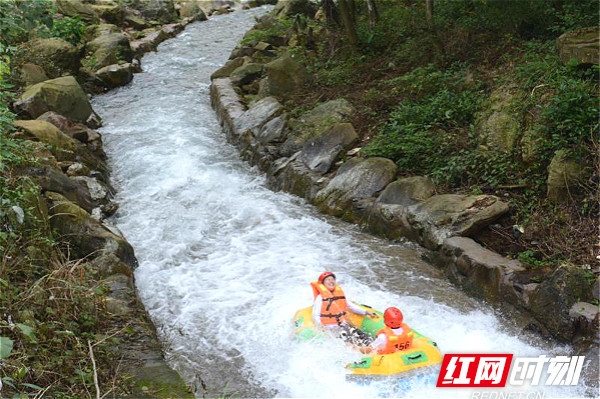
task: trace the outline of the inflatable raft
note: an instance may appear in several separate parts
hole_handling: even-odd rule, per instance
[[[417,373],[413,371],[425,372],[424,368],[439,364],[442,360],[442,356],[435,342],[413,330],[409,333],[413,339],[410,349],[382,355],[377,354],[369,355],[345,366],[352,372],[351,376],[368,376],[372,377],[381,376],[412,376]],[[321,333],[316,330],[312,317],[312,306],[297,311],[293,319],[295,336],[300,340],[304,341],[321,337]],[[372,318],[365,315],[359,315],[348,310],[348,320],[351,325],[362,330],[374,338],[377,333],[384,327],[383,314],[365,305],[356,304],[364,309],[375,312],[378,317]]]

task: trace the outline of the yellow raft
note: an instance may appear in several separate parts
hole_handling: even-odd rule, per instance
[[[355,376],[382,376],[401,375],[410,371],[432,366],[441,363],[442,357],[436,343],[429,338],[420,334],[413,329],[409,334],[413,336],[413,344],[411,349],[383,355],[375,354],[361,359],[346,366]],[[310,340],[318,337],[322,334],[316,330],[312,317],[312,306],[297,311],[293,319],[295,336],[300,340]],[[351,325],[374,337],[384,326],[382,313],[367,306],[356,304],[364,309],[372,311],[378,315],[373,319],[364,315],[359,315],[348,310],[348,320]]]

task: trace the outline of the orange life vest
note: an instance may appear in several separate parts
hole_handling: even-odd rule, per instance
[[[322,324],[327,325],[336,324],[340,325],[346,321],[346,315],[347,305],[344,292],[339,285],[336,285],[333,291],[328,290],[324,285],[317,282],[310,282],[313,292],[313,300],[319,295],[321,295],[322,301],[321,311],[320,315]]]
[[[403,329],[403,333],[400,335],[396,335],[391,328],[387,327],[387,326],[380,330],[377,335],[384,333],[387,338],[387,342],[386,346],[382,350],[378,350],[378,354],[390,354],[399,351],[411,349],[413,340],[413,336],[408,333],[412,331],[406,324],[402,323],[401,328]]]

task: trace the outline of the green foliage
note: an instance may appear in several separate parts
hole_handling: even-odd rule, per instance
[[[52,25],[52,19],[53,5],[51,0],[4,0],[0,2],[0,41],[5,45],[12,45],[26,40],[29,33],[40,26],[46,29]]]
[[[49,35],[53,37],[58,37],[63,39],[69,42],[74,45],[79,44],[82,40],[85,34],[85,29],[86,23],[79,17],[66,17],[54,21],[52,27],[49,32]]]
[[[541,261],[541,255],[535,251],[531,250],[526,250],[518,254],[518,260],[523,263],[535,268],[541,268],[547,266],[547,262]]]
[[[382,156],[394,160],[401,169],[414,173],[429,174],[444,166],[445,158],[454,152],[454,142],[460,138],[451,132],[457,132],[468,127],[481,103],[481,94],[474,89],[461,90],[464,73],[459,69],[440,71],[431,66],[416,69],[410,73],[395,79],[390,83],[401,85],[400,91],[408,98],[400,103],[390,115],[390,119],[364,150],[367,156]]]

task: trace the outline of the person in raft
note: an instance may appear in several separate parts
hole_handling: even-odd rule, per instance
[[[376,317],[375,313],[364,309],[355,305],[351,302],[346,300],[345,294],[340,286],[336,282],[336,277],[334,273],[330,272],[324,272],[319,277],[317,282],[310,282],[313,291],[314,301],[312,315],[315,326],[324,328],[329,331],[339,335],[342,339],[353,344],[361,346],[367,346],[371,343],[372,339],[369,335],[360,330],[349,325],[347,321],[347,311],[348,309],[354,313],[371,317]]]
[[[388,307],[384,313],[384,321],[385,327],[378,332],[375,339],[369,347],[361,348],[361,353],[370,353],[375,350],[377,354],[389,354],[404,350],[409,350],[412,346],[413,336],[409,334],[412,330],[407,325],[403,323],[403,314],[397,307]]]

